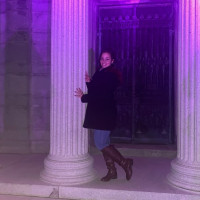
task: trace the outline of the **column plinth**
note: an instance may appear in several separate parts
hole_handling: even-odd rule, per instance
[[[93,161],[90,156],[87,154],[83,156],[73,157],[69,157],[65,159],[62,157],[57,156],[57,157],[49,155],[45,160],[44,164],[46,167],[44,171],[42,172],[41,176],[42,180],[46,182],[51,184],[62,185],[78,185],[84,183],[91,182],[94,178],[94,172],[92,167]]]
[[[200,0],[179,0],[179,13],[178,36],[178,62],[176,96],[176,121],[177,143],[177,158],[171,162],[171,171],[168,177],[169,182],[176,187],[189,191],[197,193],[200,193]]]
[[[50,135],[50,152],[44,162],[44,169],[41,175],[41,179],[47,183],[59,185],[75,185],[85,183],[94,180],[95,176],[93,168],[93,160],[88,153],[88,131],[82,128],[85,110],[85,105],[81,103],[80,99],[74,96],[75,89],[79,87],[85,90],[85,84],[84,77],[85,71],[88,71],[88,0],[52,0],[52,19],[51,48],[51,112]]]
[[[173,160],[171,164],[171,172],[168,177],[169,182],[174,186],[183,189],[188,190],[188,191],[200,193],[200,168],[199,163],[195,163],[182,161],[181,160],[177,158],[178,159]]]

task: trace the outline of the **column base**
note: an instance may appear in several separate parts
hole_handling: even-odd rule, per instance
[[[59,157],[50,155],[45,159],[44,164],[44,170],[40,173],[41,180],[47,183],[54,185],[63,185],[68,186],[79,185],[85,183],[91,182],[92,181],[96,178],[96,174],[93,168],[93,161],[92,157],[88,154],[85,154],[87,155],[68,157]]]
[[[195,162],[193,163],[183,161],[183,160],[176,159],[172,161],[171,166],[171,171],[167,178],[170,184],[173,186],[186,191],[200,194],[200,164]]]

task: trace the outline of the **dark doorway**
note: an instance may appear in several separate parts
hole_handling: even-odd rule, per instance
[[[168,3],[164,4],[137,4],[122,6],[98,6],[98,25],[97,50],[98,55],[102,49],[112,48],[116,56],[115,66],[123,73],[123,83],[116,93],[116,97],[118,108],[118,116],[117,127],[112,133],[111,140],[117,142],[167,144],[173,143],[174,138],[173,129],[174,114],[173,111],[173,83],[174,57],[174,22],[175,16],[173,4]]]

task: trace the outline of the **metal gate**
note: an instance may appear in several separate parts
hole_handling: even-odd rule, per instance
[[[98,35],[97,39],[98,53],[103,49],[113,48],[116,57],[115,64],[118,69],[123,73],[123,83],[116,93],[116,97],[118,109],[118,117],[116,129],[112,133],[112,140],[122,142],[167,144],[172,143],[174,138],[173,133],[173,123],[174,119],[173,108],[173,89],[174,51],[174,8],[172,3],[165,4],[137,4],[122,6],[99,6],[98,11]]]

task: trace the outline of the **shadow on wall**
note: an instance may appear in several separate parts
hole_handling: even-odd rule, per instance
[[[44,151],[48,151],[49,142],[50,110],[50,61],[50,49],[45,49],[46,53],[45,55],[48,62],[44,64],[44,55],[43,55],[35,49],[32,41],[32,37],[28,31],[18,31],[9,37],[6,43],[5,52],[5,101],[4,124],[5,130],[1,137],[1,142],[2,144],[1,151],[8,153],[9,152],[21,153],[34,152],[34,150],[38,145],[42,146],[42,150],[40,148],[36,151]],[[37,65],[32,63],[37,63],[41,68],[45,66],[46,73],[41,72],[37,73],[37,69],[32,69]],[[34,57],[35,62],[31,61]],[[46,141],[46,147],[43,141]]]
[[[28,140],[29,136],[29,111],[30,113],[29,104],[29,100],[30,94],[29,96],[31,65],[31,41],[29,33],[25,31],[19,31],[8,37],[10,38],[6,41],[5,54],[5,111],[4,116],[5,132],[2,139],[9,140],[13,139],[16,140]]]

